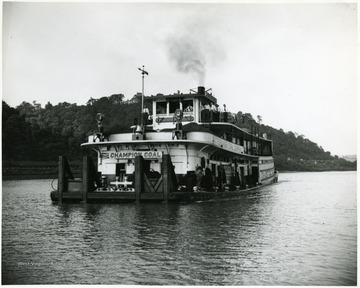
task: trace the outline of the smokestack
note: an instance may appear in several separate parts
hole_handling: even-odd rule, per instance
[[[201,86],[199,86],[198,89],[198,94],[201,95],[205,95],[205,87]]]

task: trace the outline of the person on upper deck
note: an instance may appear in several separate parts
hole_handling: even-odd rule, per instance
[[[144,105],[143,112],[143,121],[145,125],[147,125],[149,118],[149,109],[145,106]]]
[[[184,112],[192,112],[193,110],[193,106],[190,105],[188,106],[184,109]]]

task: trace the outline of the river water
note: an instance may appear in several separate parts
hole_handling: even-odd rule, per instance
[[[144,285],[357,285],[357,217],[356,172],[323,172],[319,173],[285,173],[280,175],[280,181],[276,184],[244,193],[233,199],[191,203],[157,203],[53,204],[50,199],[51,180],[36,180],[4,181],[2,199],[2,284],[121,284]]]

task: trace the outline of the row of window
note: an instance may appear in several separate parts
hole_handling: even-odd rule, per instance
[[[275,161],[272,159],[268,159],[270,160],[260,160],[260,164],[272,163]]]
[[[228,163],[232,162],[232,159],[224,156],[222,155],[211,155],[210,158],[210,160],[223,162],[227,162]],[[258,164],[257,160],[252,160],[254,161],[249,160],[239,159],[237,161],[238,164]]]
[[[192,112],[193,110],[193,99],[186,99],[181,101],[178,99],[171,99],[167,101],[169,102],[163,101],[157,101],[156,104],[156,114],[164,114],[166,115],[174,113],[177,109],[181,109],[185,112]]]

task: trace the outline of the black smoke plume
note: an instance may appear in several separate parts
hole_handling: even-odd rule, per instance
[[[170,59],[175,62],[176,67],[177,71],[184,73],[191,73],[195,75],[198,79],[198,84],[202,86],[205,85],[206,63],[205,56],[201,49],[201,45],[194,40],[183,37],[179,37],[177,38],[173,37],[169,37],[167,42],[168,46],[168,54]]]
[[[174,63],[177,71],[183,73],[189,73],[197,78],[199,86],[205,86],[205,78],[209,65],[225,59],[225,53],[222,47],[218,29],[217,29],[214,21],[209,21],[209,17],[200,17],[197,13],[197,17],[184,19],[176,34],[173,34],[166,39],[167,50],[170,61]]]

